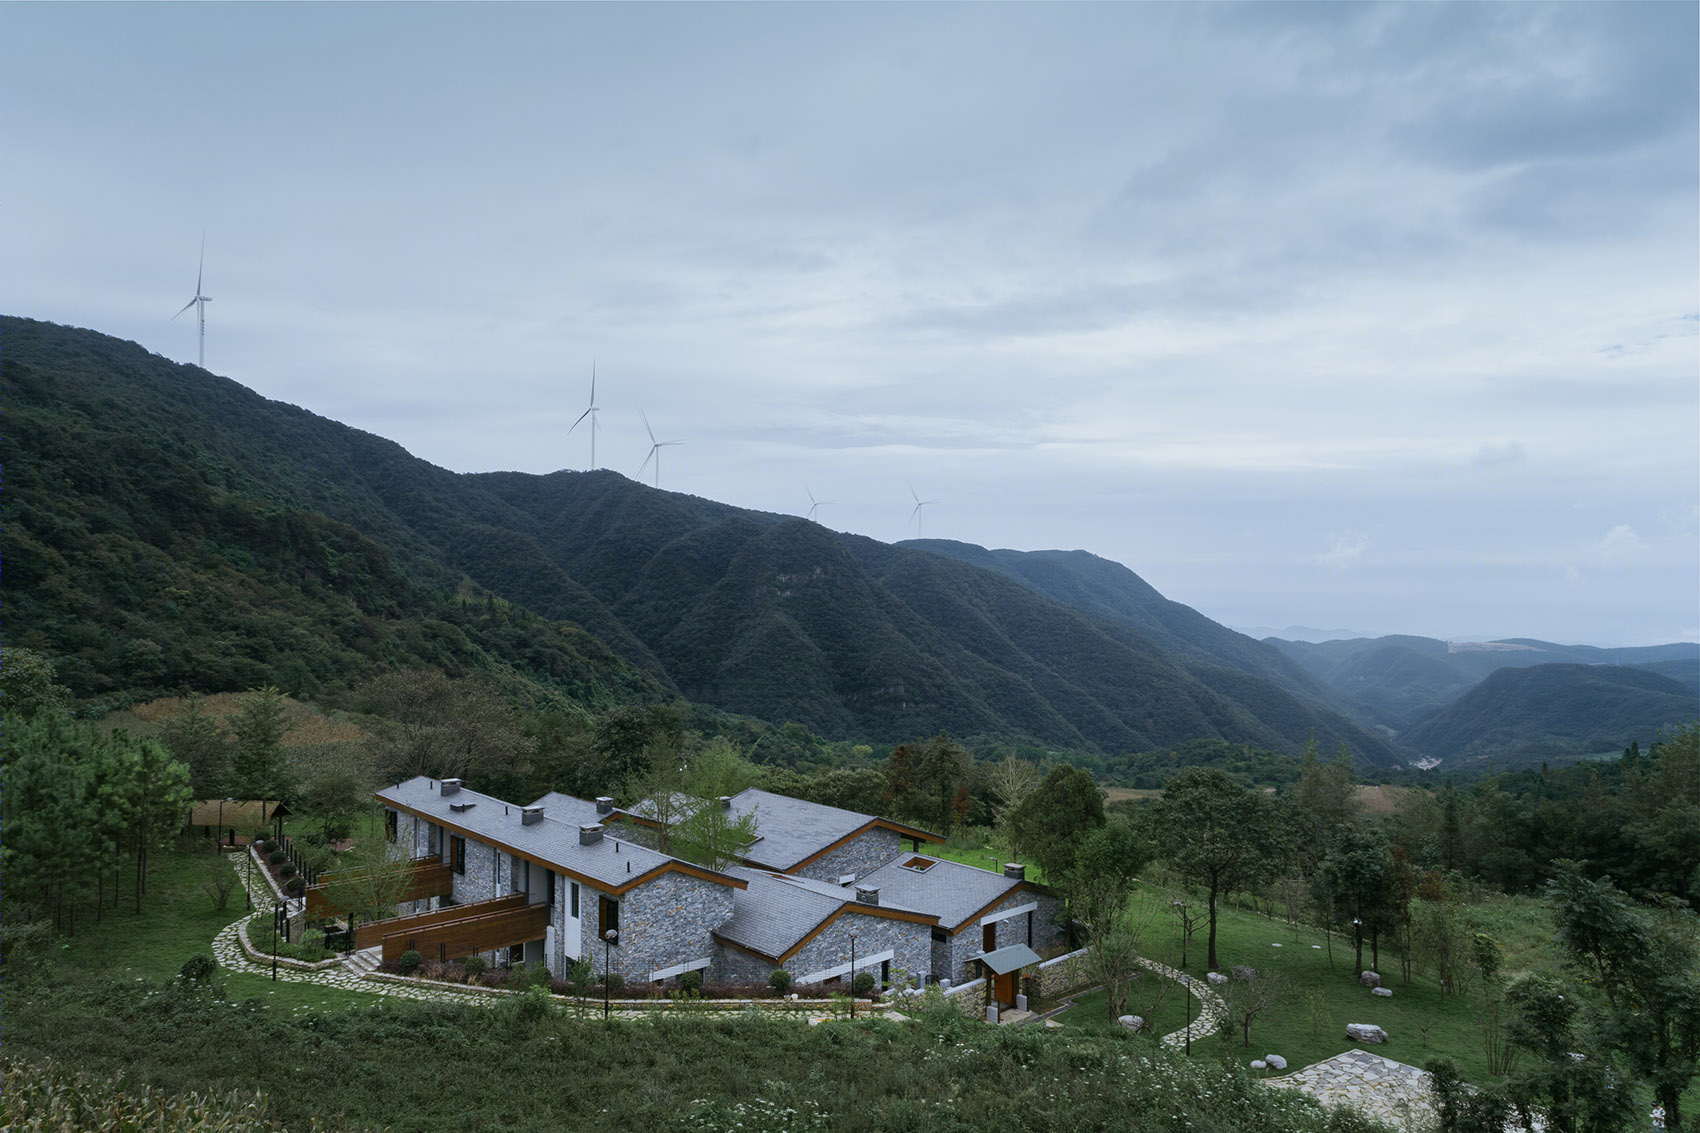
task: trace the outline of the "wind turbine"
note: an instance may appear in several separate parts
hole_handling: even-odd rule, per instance
[[[588,417],[591,421],[590,429],[591,443],[591,461],[590,470],[596,470],[595,443],[596,433],[599,427],[596,415],[598,411],[596,404],[596,367],[593,360],[593,372],[589,406],[574,423],[569,429],[569,436],[574,429]]]
[[[204,304],[212,300],[202,294],[202,283],[204,272],[204,259],[205,233],[204,230],[198,272],[195,296],[173,317],[173,321],[192,307],[198,307],[199,337],[199,358],[198,363],[204,370],[204,339],[205,329]]]
[[[653,431],[647,420],[647,416],[640,409],[640,414],[643,418],[648,433],[652,443],[649,453],[639,471],[639,477],[652,458],[655,462],[654,487],[659,487],[660,448],[666,447],[685,443],[679,440],[672,440],[664,442],[656,441]]]
[[[805,484],[805,490],[811,502],[811,506],[807,513],[806,518],[811,522],[815,521],[815,514],[820,506],[829,505],[834,501],[818,501],[812,495],[812,493]]]
[[[917,538],[922,538],[922,521],[924,508],[937,502],[930,500],[921,500],[910,485],[911,494],[915,501],[915,506],[911,513],[910,518],[916,520]]]

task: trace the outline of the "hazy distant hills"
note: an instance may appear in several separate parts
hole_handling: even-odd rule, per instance
[[[1550,756],[1618,751],[1626,745],[1625,737],[1638,739],[1674,729],[1700,716],[1700,700],[1692,690],[1665,676],[1630,666],[1555,663],[1498,669],[1455,701],[1400,736],[1405,747],[1451,761],[1493,756],[1500,763]]]
[[[1324,745],[1344,742],[1370,763],[1396,762],[1394,748],[1304,692],[1329,692],[1275,652],[1163,599],[1124,568],[1081,554],[991,569],[951,556],[833,533],[816,524],[647,488],[612,472],[458,475],[425,463],[392,444],[97,333],[8,317],[3,324],[8,419],[1,451],[13,478],[4,497],[9,639],[58,652],[80,694],[188,685],[237,689],[265,680],[333,693],[382,664],[443,663],[606,702],[680,694],[698,702],[779,722],[794,720],[830,737],[896,741],[940,730],[1115,752],[1214,738],[1294,751],[1313,730]],[[202,656],[226,662],[205,673],[195,667]]]
[[[1310,673],[1355,702],[1379,724],[1402,733],[1454,701],[1489,676],[1502,669],[1558,664],[1636,666],[1668,676],[1700,697],[1700,644],[1681,643],[1644,647],[1609,648],[1564,645],[1532,639],[1510,639],[1495,642],[1453,643],[1425,637],[1395,635],[1376,638],[1311,643],[1270,638],[1265,640]],[[1408,736],[1400,735],[1401,745],[1410,743]]]

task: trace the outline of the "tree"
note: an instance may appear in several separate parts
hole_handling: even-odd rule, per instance
[[[1062,881],[1073,868],[1083,839],[1105,823],[1102,793],[1090,773],[1064,764],[1053,769],[1010,818],[1010,830],[1017,853],[1038,865],[1048,880]]]
[[[1037,769],[1033,764],[1011,754],[993,767],[987,776],[993,801],[993,818],[995,828],[1006,852],[1014,857],[1015,849],[1009,825],[1013,816],[1040,781]]]
[[[968,788],[973,768],[971,757],[946,733],[942,732],[924,744],[896,746],[887,761],[887,799],[897,811],[939,829],[948,830],[960,825],[967,818]]]
[[[1217,902],[1224,893],[1247,886],[1272,873],[1279,864],[1280,845],[1268,799],[1238,785],[1216,768],[1190,768],[1169,781],[1155,809],[1169,862],[1184,878],[1206,890],[1208,917],[1207,967],[1217,968]]]
[[[285,792],[282,741],[286,729],[284,719],[287,701],[274,686],[251,691],[245,696],[232,722],[233,742],[230,753],[228,789],[237,797],[262,800],[281,799]]]
[[[1506,997],[1512,1012],[1509,1030],[1510,1042],[1533,1057],[1533,1066],[1513,1077],[1508,1092],[1527,1125],[1538,1109],[1545,1128],[1553,1133],[1610,1133],[1634,1127],[1638,1109],[1633,1091],[1617,1087],[1625,1077],[1614,1064],[1609,1051],[1595,1045],[1585,1023],[1585,998],[1577,989],[1541,974],[1525,974],[1510,985]]]
[[[391,858],[388,843],[380,838],[362,838],[339,857],[334,868],[322,875],[326,899],[330,907],[349,913],[364,921],[384,919],[394,915],[412,881],[415,866],[404,857]]]
[[[1241,1033],[1243,1046],[1250,1048],[1249,1031],[1254,1021],[1275,1008],[1291,996],[1294,985],[1283,973],[1246,968],[1235,972],[1228,982],[1219,988],[1226,1010],[1224,1021],[1223,1037],[1227,1038],[1236,1027]]]
[[[9,646],[0,665],[0,709],[6,716],[21,720],[30,720],[43,713],[62,713],[70,708],[72,697],[70,689],[56,683],[56,667],[49,657],[34,650]]]
[[[650,770],[650,754],[657,744],[668,750],[677,751],[683,746],[683,724],[677,710],[663,704],[638,707],[621,707],[608,713],[599,721],[591,755],[591,763],[584,785],[599,794],[615,794]]]
[[[364,683],[359,691],[373,710],[387,718],[377,727],[373,751],[375,768],[387,774],[456,778],[511,771],[523,763],[531,749],[510,705],[492,687],[472,677],[452,680],[436,670],[392,670]]]
[[[232,756],[231,743],[218,721],[203,711],[199,697],[190,696],[181,711],[168,718],[163,724],[159,738],[170,750],[175,758],[189,767],[193,794],[199,799],[233,797],[230,765]]]
[[[1700,929],[1691,910],[1674,905],[1659,909],[1638,909],[1608,878],[1596,881],[1584,877],[1574,862],[1561,862],[1548,890],[1559,938],[1571,966],[1606,997],[1599,1025],[1601,1044],[1621,1052],[1628,1064],[1648,1082],[1663,1110],[1666,1130],[1682,1129],[1681,1096],[1700,1069]]]
[[[1357,818],[1357,810],[1353,803],[1353,769],[1349,751],[1342,744],[1334,760],[1324,763],[1319,758],[1314,734],[1307,743],[1298,778],[1291,791],[1292,812],[1297,826],[1297,843],[1300,848],[1301,868],[1307,873],[1313,869],[1332,840],[1337,828],[1351,823]]]
[[[1355,948],[1354,977],[1363,970],[1362,955],[1364,935],[1368,933],[1372,949],[1372,968],[1379,971],[1379,937],[1381,930],[1392,922],[1393,913],[1390,893],[1394,885],[1393,861],[1384,838],[1378,833],[1343,826],[1337,830],[1327,855],[1318,866],[1317,873],[1326,893],[1331,896],[1330,921],[1336,924],[1350,923],[1353,929]]]
[[[758,835],[758,815],[753,810],[735,818],[727,808],[712,800],[698,807],[679,822],[671,839],[671,854],[714,870],[722,870],[739,862]]]

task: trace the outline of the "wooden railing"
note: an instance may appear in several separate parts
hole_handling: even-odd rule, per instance
[[[433,855],[411,860],[412,872],[407,885],[398,900],[403,902],[450,895],[453,890],[453,869]],[[311,919],[330,916],[343,911],[332,904],[327,897],[327,885],[336,880],[361,876],[361,871],[340,871],[323,875],[318,884],[308,887],[305,892],[307,917]]]
[[[395,961],[406,951],[417,950],[425,959],[452,960],[468,955],[521,944],[544,938],[547,929],[549,909],[547,905],[537,904],[467,916],[413,930],[394,931],[381,937],[382,959],[386,964]],[[462,909],[475,909],[479,906],[467,906]]]
[[[500,898],[466,905],[452,906],[426,912],[359,924],[355,931],[355,949],[364,949],[379,945],[384,936],[404,932],[410,932],[488,913],[523,907],[527,901],[524,893],[514,893]]]

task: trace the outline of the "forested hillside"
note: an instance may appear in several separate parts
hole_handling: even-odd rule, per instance
[[[1676,729],[1700,716],[1700,702],[1690,690],[1667,677],[1628,666],[1551,664],[1525,668],[1506,668],[1492,674],[1456,701],[1400,737],[1407,746],[1421,754],[1459,761],[1488,756],[1529,759],[1617,750],[1626,738],[1651,737]]]
[[[490,669],[585,699],[609,702],[675,696],[776,722],[795,721],[828,737],[894,741],[934,732],[1029,739],[1056,746],[1116,753],[1209,738],[1295,752],[1311,734],[1378,764],[1398,761],[1383,739],[1302,695],[1304,675],[1266,649],[1159,597],[1145,613],[1034,583],[1035,570],[998,569],[830,532],[818,525],[647,488],[612,472],[458,475],[413,458],[397,446],[94,332],[6,318],[3,368],[11,413],[2,451],[14,475],[5,500],[12,635],[63,656],[62,676],[80,694],[276,684],[302,693],[345,687],[376,666],[419,665]]]

